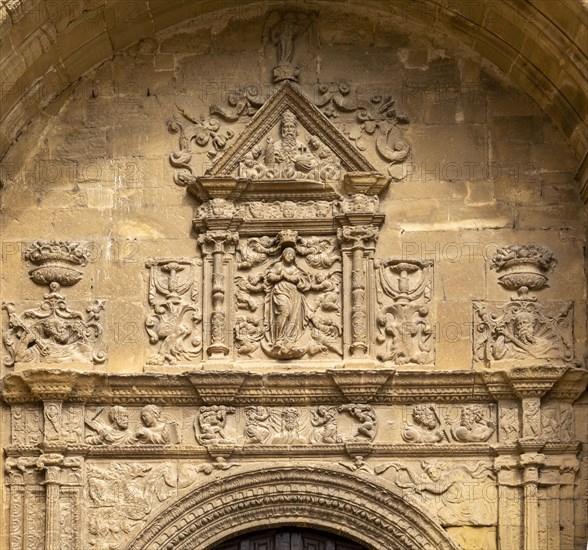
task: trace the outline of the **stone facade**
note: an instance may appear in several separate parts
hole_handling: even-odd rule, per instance
[[[394,9],[367,14],[355,4],[311,3],[255,4],[188,17],[181,24],[138,33],[118,54],[101,62],[50,103],[9,148],[1,163],[4,187],[1,192],[2,373],[3,523],[0,546],[12,550],[85,550],[208,549],[239,534],[275,526],[296,525],[338,533],[368,548],[496,550],[584,549],[588,538],[588,412],[586,356],[586,213],[575,178],[579,137],[571,138],[494,64],[440,34],[424,35],[412,15],[408,24]]]

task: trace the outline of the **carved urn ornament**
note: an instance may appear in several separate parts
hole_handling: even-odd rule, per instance
[[[549,249],[535,244],[523,245],[516,244],[499,249],[492,260],[491,268],[500,273],[498,278],[499,284],[508,290],[517,291],[518,299],[531,300],[536,300],[536,297],[528,295],[530,290],[539,290],[548,286],[548,280],[547,273],[553,270],[557,262]]]
[[[46,285],[56,283],[62,286],[71,286],[80,281],[84,273],[79,268],[87,265],[90,253],[88,249],[83,243],[51,240],[53,241],[36,241],[24,251],[24,259],[36,266],[29,271],[30,278],[37,284]]]

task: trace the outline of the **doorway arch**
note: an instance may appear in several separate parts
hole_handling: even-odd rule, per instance
[[[403,499],[401,494],[375,482],[362,474],[355,475],[337,468],[309,466],[277,467],[256,468],[209,482],[181,498],[152,520],[127,546],[127,550],[211,550],[218,543],[248,532],[282,526],[311,527],[340,535],[358,543],[369,550],[388,550],[393,547],[402,550],[460,550],[443,529],[424,514]]]
[[[318,550],[367,550],[364,546],[345,538],[326,532],[307,528],[293,527],[283,527],[275,529],[251,532],[216,545],[209,550],[298,550],[310,548]]]

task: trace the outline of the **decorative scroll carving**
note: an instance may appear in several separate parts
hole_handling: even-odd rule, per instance
[[[211,406],[204,406],[200,408],[199,414],[194,424],[197,441],[202,445],[210,445],[224,443],[234,443],[234,439],[230,438],[225,431],[227,419],[227,415],[235,413],[236,409],[233,407],[227,407],[223,405],[215,405]]]
[[[518,299],[535,301],[536,297],[529,295],[529,290],[539,290],[547,286],[547,273],[553,270],[557,263],[552,251],[545,247],[533,244],[521,245],[517,244],[498,249],[491,262],[491,268],[500,273],[498,280],[499,284],[508,290],[516,290]]]
[[[519,300],[507,303],[490,303],[474,302],[475,327],[474,334],[474,343],[475,361],[506,360],[530,358],[540,360],[557,360],[568,361],[573,358],[573,306],[571,302],[552,302],[540,304],[532,301]]]
[[[340,258],[333,239],[316,237],[302,238],[294,231],[284,230],[273,239],[268,237],[253,238],[241,244],[238,249],[238,268],[249,269],[268,262],[271,255],[281,252],[278,258],[262,271],[257,270],[246,277],[236,277],[236,301],[238,309],[246,309],[252,313],[247,316],[238,316],[236,320],[235,340],[238,353],[251,356],[260,346],[266,355],[279,359],[297,359],[307,354],[312,354],[333,352],[341,356],[340,286],[341,276],[340,270],[311,272],[298,264],[297,257],[302,257],[307,265],[318,270],[332,267]],[[262,318],[257,317],[262,301],[255,298],[253,294],[263,294],[263,309]]]
[[[193,142],[199,147],[208,149],[207,153],[209,158],[214,158],[220,153],[224,151],[228,142],[234,137],[234,132],[228,129],[223,132],[219,122],[215,119],[198,118],[190,114],[180,106],[175,105],[182,118],[180,122],[175,118],[168,123],[168,129],[170,133],[179,134],[179,149],[170,154],[170,164],[178,170],[174,173],[174,181],[177,185],[186,186],[196,179],[190,164],[193,156],[192,146]]]
[[[432,262],[397,259],[387,259],[376,263],[377,296],[380,309],[376,321],[380,333],[377,338],[377,343],[385,346],[377,355],[381,361],[397,364],[431,364],[434,358],[433,351],[433,341],[434,337],[430,314],[430,306],[432,290]]]
[[[129,532],[140,524],[145,522],[146,518],[157,505],[175,496],[177,489],[177,477],[174,466],[170,463],[150,464],[139,462],[118,462],[107,466],[91,464],[88,467],[86,486],[89,505],[87,518],[88,524],[88,544],[91,549],[96,550],[122,548]]]
[[[144,406],[141,410],[137,427],[133,431],[129,427],[129,411],[124,407],[117,405],[110,408],[107,415],[108,423],[102,420],[104,409],[100,408],[89,418],[85,418],[85,423],[92,432],[86,436],[86,443],[92,445],[132,445],[136,444],[167,445],[179,442],[178,421],[171,415],[163,412],[160,407],[151,404]]]
[[[146,266],[150,269],[149,294],[149,302],[152,312],[147,318],[145,325],[152,346],[159,344],[158,351],[148,360],[149,364],[174,364],[180,361],[189,361],[201,357],[202,339],[200,327],[202,315],[198,302],[198,285],[196,279],[195,261],[180,259],[154,259],[147,262]]]
[[[259,89],[253,85],[239,88],[228,94],[226,98],[229,108],[213,105],[208,109],[211,116],[218,116],[227,122],[235,122],[242,117],[252,117],[262,106],[267,98],[261,97]]]
[[[345,113],[354,113],[353,124],[346,133],[360,151],[367,150],[367,141],[374,140],[376,150],[383,160],[387,161],[390,173],[392,175],[391,166],[403,162],[408,158],[411,148],[409,143],[402,138],[402,127],[410,122],[406,115],[398,114],[394,106],[395,100],[392,96],[376,93],[371,97],[369,102],[361,102],[350,97],[351,87],[345,82],[319,84],[319,96],[315,103],[327,117],[336,118]]]
[[[213,462],[205,463],[196,465],[189,463],[180,463],[178,469],[178,490],[183,490],[198,482],[199,474],[202,473],[208,476],[216,472],[220,472],[228,470],[232,468],[241,466],[241,462],[226,461],[228,460],[221,456],[217,456]]]
[[[338,181],[341,176],[341,168],[339,159],[315,136],[309,136],[306,143],[299,140],[298,120],[291,110],[286,110],[281,114],[280,127],[280,138],[276,140],[270,136],[266,138],[265,143],[256,145],[244,156],[239,165],[239,177],[256,180],[274,180],[307,179],[317,181]]]
[[[17,362],[52,362],[75,361],[101,363],[106,360],[106,355],[102,348],[102,339],[103,330],[100,319],[104,306],[104,300],[95,300],[93,305],[87,307],[85,313],[71,309],[67,304],[65,298],[59,293],[60,285],[56,282],[50,282],[50,293],[44,296],[44,300],[38,308],[26,310],[18,316],[14,302],[4,302],[1,307],[8,313],[8,326],[4,336],[4,344],[8,352],[4,360],[5,366],[12,366]]]
[[[480,461],[472,466],[449,467],[443,461],[429,460],[420,462],[420,469],[395,462],[381,464],[375,467],[375,473],[380,475],[387,471],[393,472],[393,481],[403,492],[408,501],[426,509],[436,521],[445,526],[458,525],[494,525],[494,508],[488,501],[494,483],[489,483],[485,480],[494,480],[495,476],[490,466]],[[464,491],[463,486],[476,488],[476,491]]]
[[[355,455],[353,458],[353,462],[350,463],[346,462],[339,462],[340,465],[344,467],[353,472],[360,472],[364,471],[370,474],[374,474],[374,470],[365,460],[363,456],[359,455]]]
[[[34,446],[42,443],[43,435],[41,429],[41,416],[40,412],[37,408],[14,405],[11,409],[12,422],[11,423],[12,436],[11,440],[13,445],[21,446],[26,445]]]

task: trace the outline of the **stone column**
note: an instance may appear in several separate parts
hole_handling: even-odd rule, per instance
[[[498,538],[499,548],[504,549],[520,549],[522,541],[522,527],[523,523],[520,481],[520,474],[516,458],[511,456],[497,456],[494,462],[494,469],[497,475],[498,497],[497,505],[498,507]]]
[[[210,267],[210,300],[206,308],[209,312],[210,331],[209,344],[207,348],[207,353],[211,359],[221,360],[226,359],[232,346],[230,335],[230,329],[227,325],[227,318],[231,316],[228,309],[233,300],[226,301],[226,296],[232,286],[227,284],[227,272],[231,273],[231,269],[227,269],[227,256],[234,254],[236,245],[238,241],[238,234],[232,231],[224,230],[212,230],[201,234],[198,241]]]
[[[62,458],[60,455],[44,455],[40,460],[45,469],[45,477],[46,501],[45,550],[60,550],[60,523],[59,510],[60,488],[59,484],[60,472],[60,468],[57,464],[61,462]]]
[[[349,271],[349,276],[344,282],[344,288],[351,289],[351,315],[350,324],[351,330],[349,346],[348,350],[352,360],[364,360],[368,358],[369,326],[367,320],[369,315],[368,298],[369,292],[365,285],[368,278],[368,274],[373,272],[368,266],[367,258],[372,260],[379,231],[375,225],[345,225],[339,229],[338,235],[343,253],[344,273]],[[350,261],[350,269],[345,265]]]
[[[23,550],[24,517],[25,497],[25,485],[24,476],[15,459],[7,459],[5,465],[7,476],[7,485],[9,493],[9,503],[10,509],[9,524],[8,528],[9,532],[9,550]]]
[[[538,515],[538,494],[539,472],[540,467],[545,464],[545,455],[537,453],[524,453],[520,456],[519,465],[522,470],[523,497],[524,499],[524,512],[523,516],[524,520],[524,550],[537,550],[539,547],[539,539],[538,532],[539,528]]]

